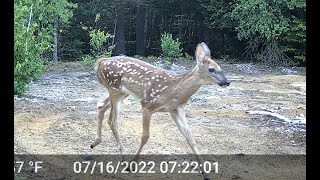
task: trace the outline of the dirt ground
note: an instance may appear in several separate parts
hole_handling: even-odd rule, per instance
[[[242,64],[232,64],[225,62],[219,62],[224,71],[226,76],[231,82],[230,86],[223,88],[213,85],[201,87],[190,99],[186,109],[189,127],[201,154],[229,155],[240,154],[260,155],[289,154],[306,154],[306,83],[305,68],[285,68],[281,67],[275,68],[250,63]],[[14,96],[14,151],[18,154],[119,154],[116,143],[106,119],[103,123],[102,134],[102,143],[92,150],[89,145],[95,140],[97,124],[97,112],[96,103],[106,97],[107,90],[98,83],[95,75],[81,62],[63,63],[50,67],[41,78],[32,82],[29,90],[24,96]],[[150,137],[141,154],[186,154],[193,153],[168,113],[155,113],[152,117],[150,132]],[[123,103],[119,121],[119,133],[127,154],[134,154],[138,149],[142,132],[141,107],[137,99],[129,96]],[[284,116],[290,120],[289,123],[275,117],[259,114],[250,114],[249,111],[270,111]],[[188,69],[194,67],[194,62],[176,62]],[[236,174],[235,178],[229,176],[225,179],[241,179],[240,175]]]

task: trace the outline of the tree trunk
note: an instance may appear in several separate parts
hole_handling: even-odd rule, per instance
[[[125,55],[126,53],[125,48],[125,44],[124,27],[124,7],[121,0],[119,0],[119,2],[116,6],[116,21],[115,38],[115,48],[114,55],[118,55],[122,54]]]
[[[58,16],[55,17],[54,26],[54,45],[53,58],[55,65],[58,61],[58,31],[59,25]]]
[[[28,33],[30,25],[31,25],[32,15],[32,11],[33,3],[30,7],[29,22],[28,20],[27,33]],[[28,39],[26,37],[25,48],[26,53],[28,50],[28,45],[27,47],[28,43]]]
[[[196,23],[197,29],[196,27],[197,38],[197,42],[195,43],[199,43],[205,41],[204,38],[204,17],[202,17],[201,15],[197,17],[197,19],[199,26],[198,24],[198,27]]]
[[[142,6],[137,6],[136,23],[136,54],[138,55],[145,56],[145,31],[145,8]]]

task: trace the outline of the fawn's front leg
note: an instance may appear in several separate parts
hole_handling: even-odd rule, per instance
[[[183,107],[180,106],[175,109],[171,111],[170,112],[171,116],[177,125],[180,131],[187,141],[189,145],[192,149],[193,153],[195,154],[199,164],[203,164],[203,161],[201,157],[198,152],[198,150],[196,146],[196,144],[192,136],[187,123],[185,113]],[[210,178],[208,174],[204,173],[203,174],[205,180],[210,180]],[[202,167],[200,167],[202,172],[204,172]]]

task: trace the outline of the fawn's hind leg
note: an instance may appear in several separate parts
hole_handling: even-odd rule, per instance
[[[101,136],[102,122],[104,118],[105,111],[110,107],[110,101],[108,96],[107,98],[102,101],[101,101],[97,103],[98,113],[98,124],[97,133],[95,141],[91,144],[91,148],[93,148],[99,144],[101,143]]]

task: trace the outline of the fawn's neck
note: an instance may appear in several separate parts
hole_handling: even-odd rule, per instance
[[[186,72],[180,75],[177,75],[175,84],[175,88],[173,90],[175,95],[175,99],[176,97],[181,104],[186,103],[191,96],[203,85],[202,82],[200,75],[198,66],[196,66],[191,70]]]

